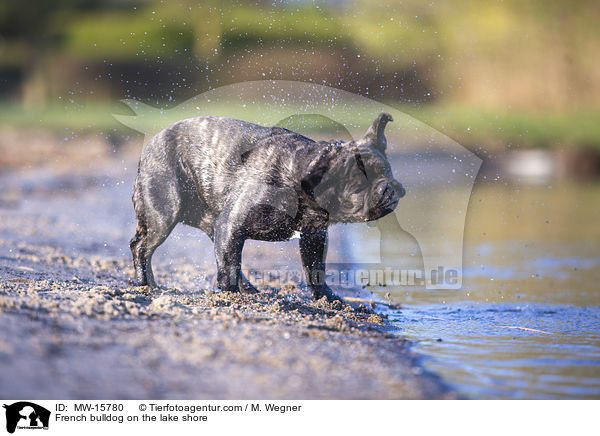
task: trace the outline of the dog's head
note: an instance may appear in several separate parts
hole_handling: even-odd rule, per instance
[[[312,161],[302,182],[304,190],[310,193],[320,207],[327,211],[331,222],[360,222],[376,220],[392,212],[396,207],[400,198],[406,194],[401,184],[394,179],[386,154],[386,139],[384,134],[385,126],[393,118],[388,113],[381,113],[375,120],[362,138],[348,142],[334,141],[325,143],[321,154]]]

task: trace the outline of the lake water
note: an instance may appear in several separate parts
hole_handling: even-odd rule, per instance
[[[588,399],[600,397],[600,311],[598,307],[583,307],[534,303],[465,303],[409,305],[399,314],[391,315],[402,335],[416,342],[415,349],[426,356],[425,365],[440,375],[463,396],[470,398],[510,399],[583,398]],[[518,327],[535,329],[545,332],[522,330]]]
[[[600,186],[592,183],[582,184],[559,182],[534,185],[494,182],[476,185],[469,206],[465,227],[463,261],[463,286],[457,290],[429,290],[418,286],[372,287],[372,291],[382,296],[388,292],[391,299],[404,305],[403,310],[387,312],[399,334],[415,342],[414,350],[422,355],[425,366],[438,374],[465,398],[545,399],[556,398],[600,398]],[[419,258],[414,241],[408,238],[398,242],[395,255],[399,265],[406,265],[407,259]],[[376,243],[363,243],[360,250],[375,252],[381,247]],[[418,268],[419,261],[413,261],[412,267]],[[424,190],[416,195],[428,195]]]

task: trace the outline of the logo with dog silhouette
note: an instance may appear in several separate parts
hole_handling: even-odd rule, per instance
[[[6,417],[6,429],[10,434],[14,433],[16,429],[42,429],[47,430],[49,426],[49,421],[51,412],[45,408],[37,404],[30,402],[22,401],[8,405],[4,405]]]

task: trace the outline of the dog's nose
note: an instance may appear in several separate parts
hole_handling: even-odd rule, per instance
[[[406,191],[402,185],[398,182],[395,180],[394,179],[391,183],[393,187],[394,190],[398,196],[398,198],[401,198],[405,196],[406,192]]]
[[[398,194],[399,198],[401,198],[405,196],[406,195],[406,191],[402,185],[398,184],[398,188],[397,186],[396,191]]]
[[[384,181],[377,185],[376,189],[376,193],[378,197],[380,202],[384,204],[388,204],[396,201],[405,194],[399,183],[396,187],[394,183],[388,181]]]
[[[384,198],[388,197],[391,199],[394,197],[401,198],[407,193],[401,184],[394,180],[395,181],[385,181],[379,184],[376,189],[377,193],[380,197],[380,198]]]

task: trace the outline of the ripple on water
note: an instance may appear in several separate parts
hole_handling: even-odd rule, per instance
[[[391,313],[390,317],[399,329],[398,333],[415,341],[415,350],[424,355],[425,365],[442,376],[455,388],[466,397],[481,398],[600,398],[600,307],[553,306],[538,304],[505,304],[459,303],[450,305],[430,305],[408,306],[399,313]]]

